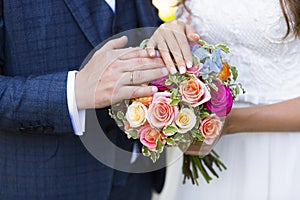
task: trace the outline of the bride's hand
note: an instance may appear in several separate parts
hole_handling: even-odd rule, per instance
[[[182,149],[184,152],[184,154],[189,155],[198,156],[202,157],[208,155],[212,149],[212,146],[206,144],[201,141],[197,141],[197,142],[192,143],[186,150]]]
[[[158,49],[170,73],[173,74],[177,73],[177,70],[182,74],[186,72],[186,68],[192,68],[192,55],[190,50],[189,41],[196,41],[200,39],[199,35],[195,33],[193,27],[177,20],[173,20],[165,23],[160,26],[149,40],[147,44],[147,51],[150,56],[153,57],[155,56],[155,49]]]

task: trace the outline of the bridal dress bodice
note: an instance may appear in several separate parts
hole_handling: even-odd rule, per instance
[[[230,63],[238,67],[239,73],[239,80],[244,86],[247,91],[245,95],[240,96],[238,100],[256,104],[260,104],[271,103],[300,96],[300,42],[294,36],[290,35],[284,40],[282,40],[286,32],[287,27],[280,7],[279,0],[194,0],[185,2],[190,9],[192,15],[188,17],[189,13],[185,11],[183,7],[180,7],[178,13],[179,19],[192,24],[203,39],[210,43],[226,43],[231,49]]]
[[[253,106],[277,102],[300,96],[300,41],[291,35],[282,40],[286,32],[286,26],[280,5],[279,0],[187,0],[186,4],[190,12],[180,6],[177,14],[179,20],[192,24],[199,34],[201,38],[212,44],[221,43],[227,44],[231,51],[229,63],[238,67],[239,74],[238,81],[242,83],[247,93],[240,96],[234,106]],[[228,168],[225,172],[220,173],[220,179],[215,179],[209,184],[200,178],[199,188],[188,183],[182,186],[181,164],[182,159],[168,166],[166,183],[163,191],[158,200],[180,200],[184,199],[223,200],[288,200],[300,199],[300,192],[299,188],[300,182],[300,144],[300,133],[275,132],[267,133],[255,133],[241,133],[223,136],[215,147],[221,158]],[[168,159],[174,159],[176,150],[171,150],[168,155]]]

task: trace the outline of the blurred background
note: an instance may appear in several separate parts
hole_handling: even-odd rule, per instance
[[[175,18],[175,14],[177,9],[176,5],[177,5],[178,0],[152,0],[153,5],[159,10],[159,16],[162,20],[166,22],[167,21],[174,20]]]

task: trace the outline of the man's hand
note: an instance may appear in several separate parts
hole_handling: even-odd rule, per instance
[[[166,76],[168,72],[162,59],[158,57],[154,57],[150,58],[145,50],[138,48],[122,48],[127,44],[128,40],[127,37],[123,37],[107,42],[103,47],[96,51],[92,57],[84,67],[84,68],[77,73],[75,81],[75,92],[77,105],[78,109],[100,108],[105,107],[122,100],[137,97],[153,95],[157,90],[157,88],[153,86],[143,86],[140,84]]]

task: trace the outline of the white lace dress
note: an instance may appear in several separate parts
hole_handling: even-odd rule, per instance
[[[286,31],[286,26],[278,0],[191,0],[186,3],[191,10],[192,16],[181,7],[178,12],[180,20],[192,23],[202,38],[210,43],[227,43],[231,50],[231,57],[230,62],[239,68],[239,80],[248,92],[239,98],[234,106],[249,106],[273,103],[300,96],[300,41],[290,35],[285,41],[281,41]],[[173,163],[174,154],[179,155],[170,149],[168,158],[173,164],[168,167],[165,188],[160,196],[155,196],[154,199],[169,200],[197,199],[202,200],[293,200],[300,199],[300,133],[243,133],[222,137],[215,148],[229,169],[219,174],[220,178],[215,180],[208,184],[201,180],[199,188],[190,184],[182,185],[182,179],[181,170],[182,158]]]

